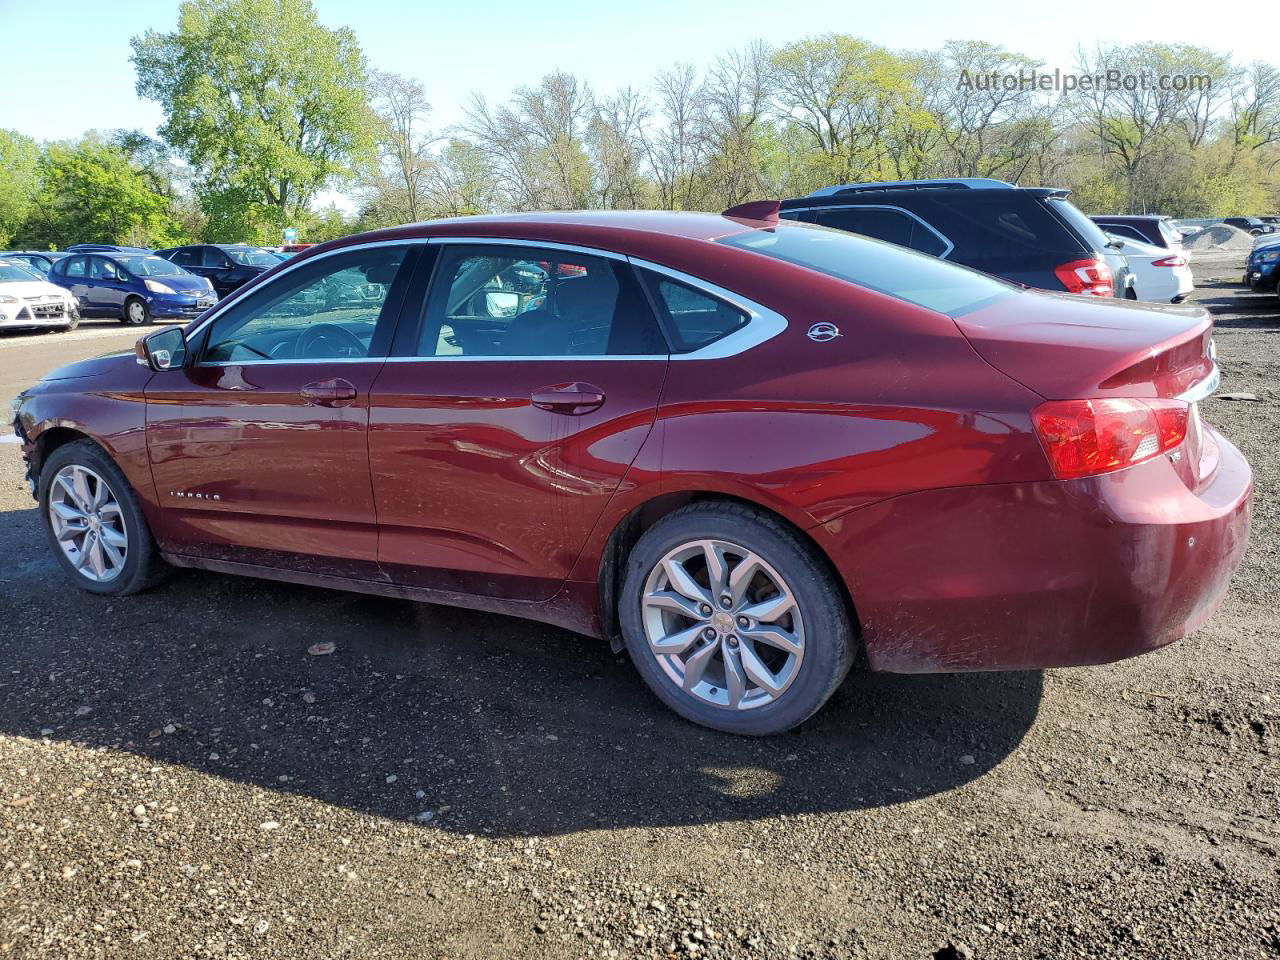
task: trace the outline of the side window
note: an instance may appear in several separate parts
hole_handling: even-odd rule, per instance
[[[216,247],[210,246],[206,246],[202,248],[203,252],[203,266],[212,268],[223,269],[231,266],[229,259],[225,253]]]
[[[90,275],[93,279],[108,280],[116,280],[120,279],[120,272],[114,262],[101,257],[94,257],[91,261]]]
[[[87,265],[85,257],[78,256],[69,258],[63,270],[64,275],[69,278],[85,278],[87,275]]]
[[[707,345],[746,325],[749,318],[745,312],[714,297],[672,279],[646,271],[645,275],[655,298],[666,312],[670,331],[677,352],[688,352]]]
[[[170,259],[174,263],[182,267],[196,266],[200,265],[200,247],[193,248],[189,247],[180,249],[174,253]]]
[[[667,354],[667,347],[629,265],[602,257],[530,247],[459,245],[450,246],[440,255],[426,309],[416,355],[426,357],[496,357],[625,356]]]
[[[941,256],[949,250],[949,244],[917,218],[898,210],[874,207],[844,207],[819,211],[816,220],[818,224],[859,234],[909,247],[934,256]]]
[[[201,362],[251,362],[264,360],[358,358],[368,357],[374,333],[388,299],[390,290],[411,247],[400,245],[365,249],[325,257],[262,286],[214,321]]]

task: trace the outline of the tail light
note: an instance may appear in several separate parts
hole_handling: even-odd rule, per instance
[[[1104,261],[1093,259],[1081,259],[1066,262],[1054,268],[1055,274],[1066,290],[1072,293],[1110,297],[1114,291],[1114,280],[1110,269]]]
[[[1181,445],[1187,434],[1190,403],[1178,400],[1082,399],[1044,402],[1031,413],[1035,428],[1056,478],[1067,479],[1097,475],[1121,469],[1150,459]]]
[[[1189,261],[1185,257],[1177,255],[1173,255],[1153,261],[1151,265],[1157,267],[1182,267],[1187,265]]]

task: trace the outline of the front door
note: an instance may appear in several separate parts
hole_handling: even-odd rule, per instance
[[[396,581],[426,588],[523,600],[548,600],[565,580],[592,529],[650,431],[667,365],[667,348],[630,265],[621,260],[544,248],[456,243],[442,249],[416,335],[400,342],[373,388],[369,453],[380,532],[379,556],[385,572]]]
[[[93,313],[99,316],[123,316],[123,306],[128,292],[126,280],[116,262],[101,256],[90,257],[88,296]]]
[[[285,272],[222,313],[191,338],[193,358],[183,369],[158,374],[147,388],[147,440],[163,518],[155,531],[165,550],[217,559],[296,568],[319,574],[360,577],[376,576],[376,523],[370,482],[367,440],[370,388],[381,369],[400,300],[401,276],[411,270],[417,246],[381,245],[330,254]]]

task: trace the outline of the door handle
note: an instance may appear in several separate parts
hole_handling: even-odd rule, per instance
[[[571,415],[582,415],[593,411],[601,407],[605,400],[605,395],[599,388],[587,383],[572,382],[540,388],[532,393],[531,401],[534,406],[547,411]]]
[[[301,388],[301,395],[304,401],[311,405],[330,407],[343,407],[355,400],[357,396],[357,390],[353,384],[341,378],[311,382]]]

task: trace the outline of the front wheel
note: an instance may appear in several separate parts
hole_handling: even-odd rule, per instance
[[[109,456],[94,442],[85,439],[57,447],[40,470],[39,502],[46,533],[56,560],[71,580],[82,589],[98,594],[123,595],[141,591],[162,579],[168,568],[157,554],[138,501],[126,478]]]
[[[151,323],[149,308],[145,301],[136,297],[128,300],[125,305],[123,317],[125,323],[136,326],[145,325]]]
[[[628,653],[646,682],[667,706],[691,721],[726,732],[759,736],[783,732],[806,720],[824,704],[845,677],[853,661],[854,630],[842,589],[815,548],[779,520],[744,505],[708,501],[676,510],[644,534],[629,556],[619,616]]]

